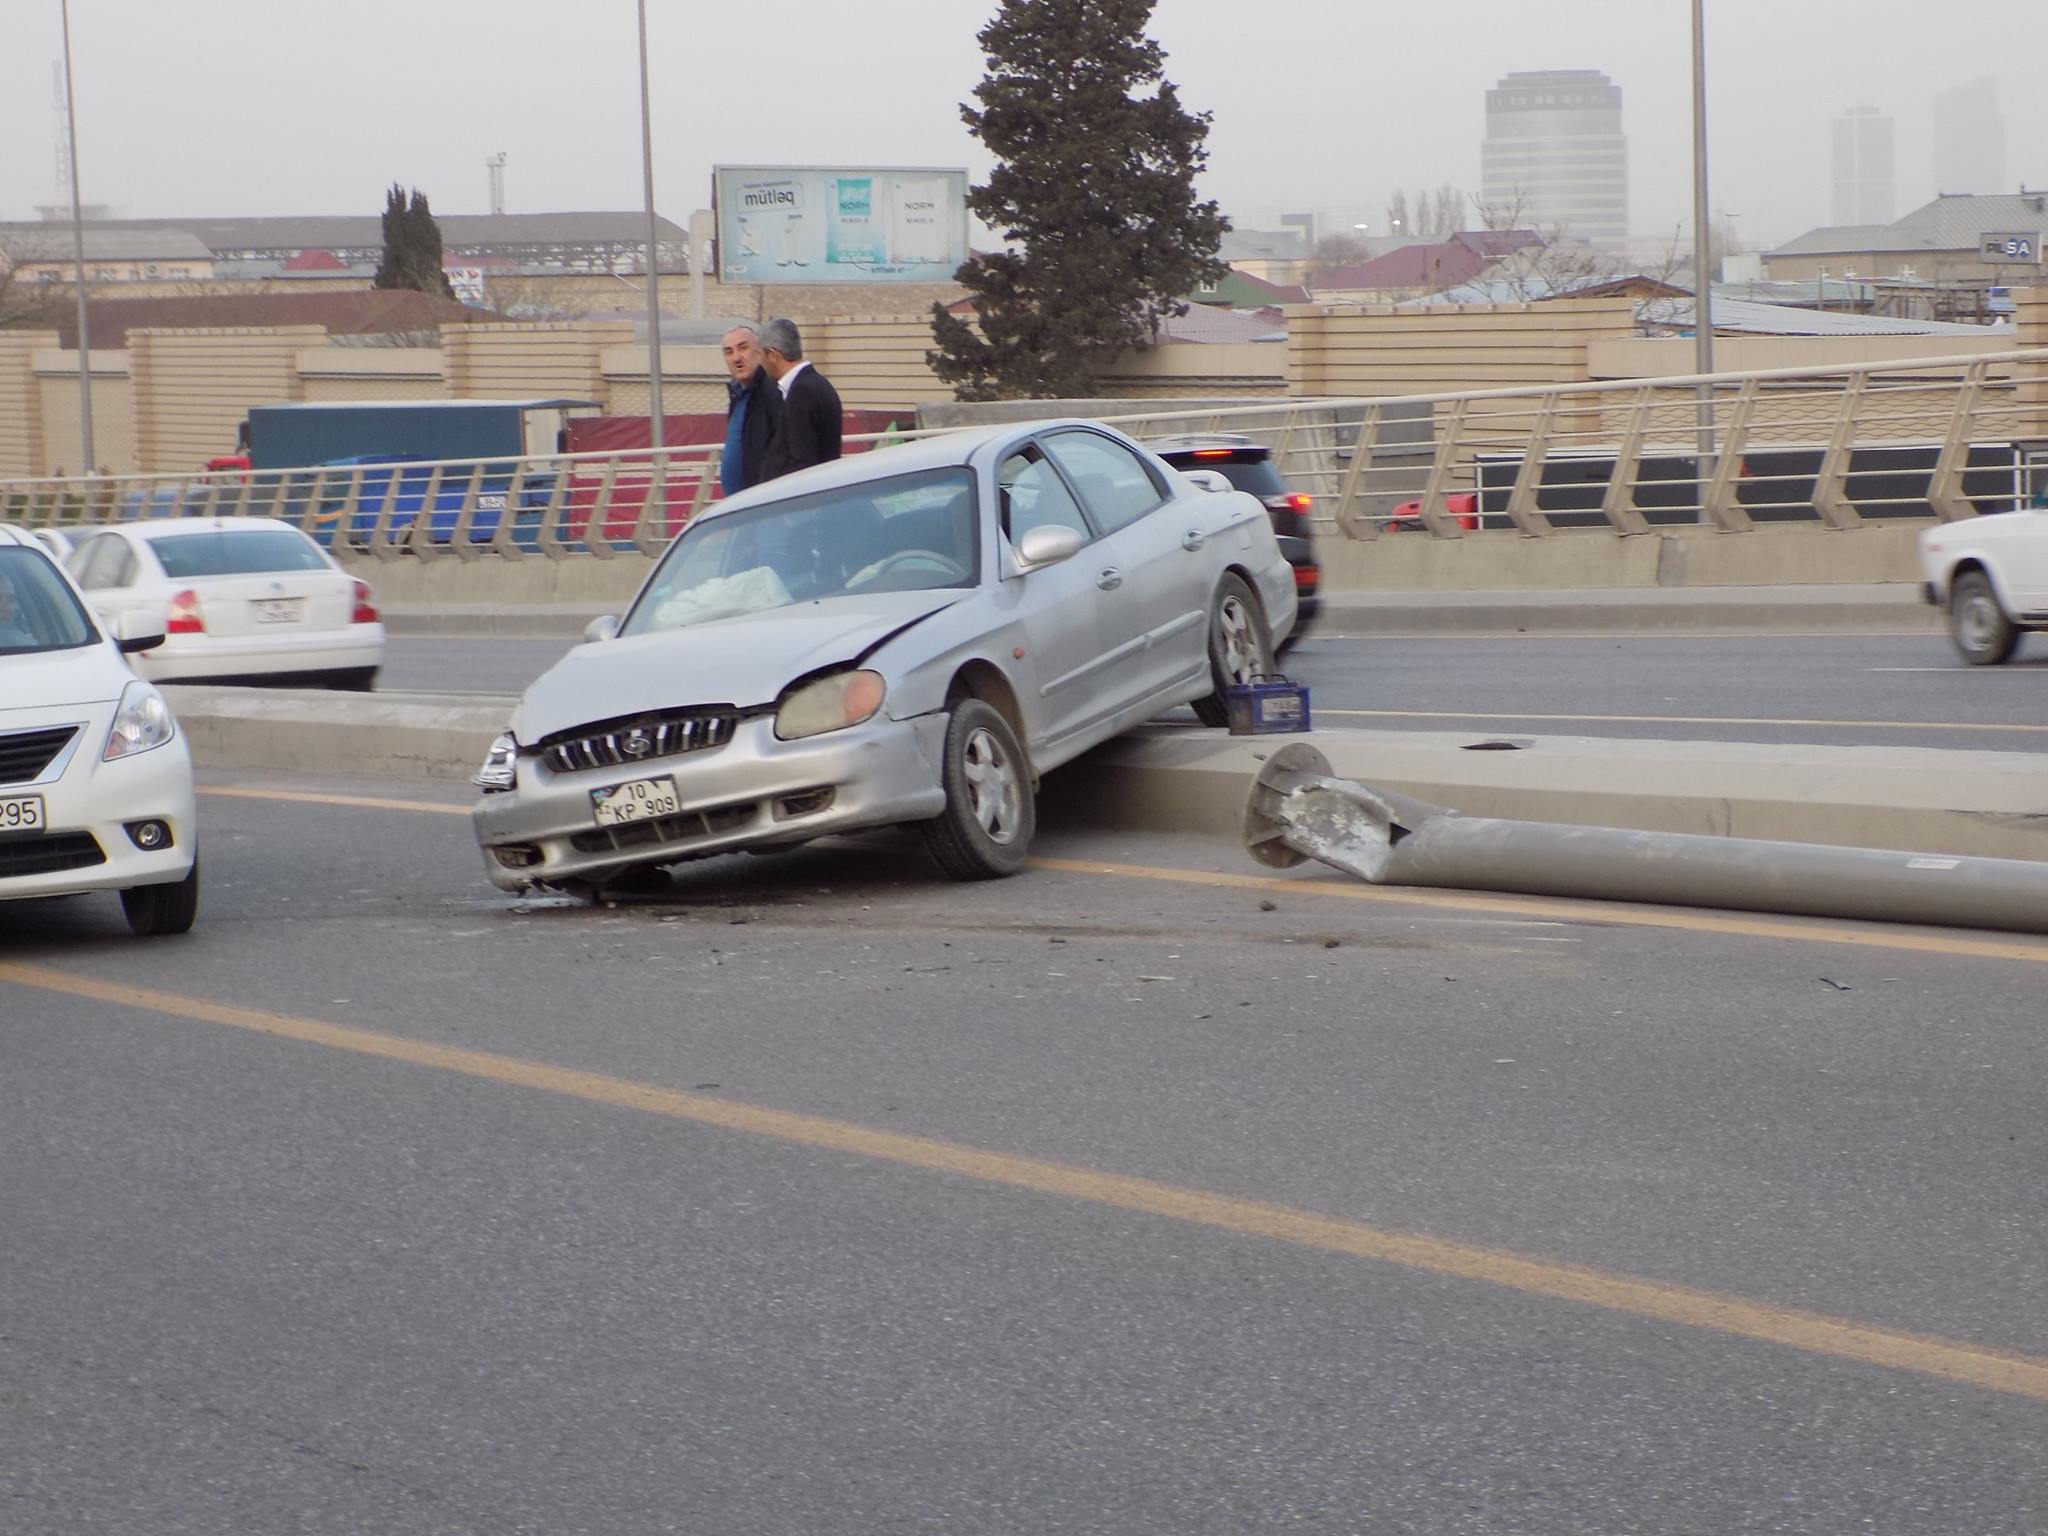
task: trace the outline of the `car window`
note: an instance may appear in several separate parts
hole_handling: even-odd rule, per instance
[[[23,546],[0,547],[0,656],[81,647],[95,642],[99,635],[85,610],[45,553]]]
[[[81,587],[87,590],[98,590],[111,584],[111,575],[118,563],[118,551],[125,547],[125,541],[113,534],[104,534],[92,540],[73,553],[69,568]]]
[[[1095,536],[1078,503],[1050,461],[1036,445],[1029,445],[1004,460],[997,473],[1004,531],[1013,543],[1035,527],[1060,526],[1075,529],[1086,540]]]
[[[232,528],[154,536],[148,541],[167,578],[178,580],[209,576],[319,570],[326,566],[317,547],[296,531],[283,528]]]
[[[834,597],[973,586],[980,576],[974,479],[967,468],[942,468],[842,487],[703,518],[684,529],[620,628],[623,635],[651,633]]]
[[[1124,446],[1092,432],[1065,432],[1045,439],[1047,449],[1072,481],[1097,524],[1107,533],[1127,525],[1162,505],[1165,497],[1143,460]]]
[[[1176,453],[1165,457],[1177,469],[1214,471],[1223,475],[1235,489],[1263,498],[1288,495],[1289,487],[1269,457],[1257,452],[1232,451],[1205,456],[1201,453]]]

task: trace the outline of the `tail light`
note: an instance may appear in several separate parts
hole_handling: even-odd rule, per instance
[[[1299,513],[1306,514],[1311,511],[1313,504],[1313,497],[1305,493],[1292,493],[1285,498],[1287,506],[1292,510]]]
[[[375,604],[374,593],[368,583],[360,579],[352,579],[352,611],[350,623],[354,624],[377,623],[380,616]]]
[[[170,601],[167,611],[166,634],[201,634],[205,632],[205,627],[196,593],[189,589],[178,592]]]
[[[1314,591],[1319,582],[1319,567],[1312,564],[1301,564],[1293,567],[1294,582],[1298,590]]]

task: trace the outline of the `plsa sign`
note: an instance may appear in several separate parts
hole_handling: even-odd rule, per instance
[[[2040,264],[2042,236],[2036,231],[2017,232],[1991,232],[1980,235],[1980,258],[1988,262],[2023,264]]]

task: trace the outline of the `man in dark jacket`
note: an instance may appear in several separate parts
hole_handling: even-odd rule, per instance
[[[764,466],[781,402],[780,393],[764,368],[755,332],[751,326],[736,326],[722,337],[722,354],[731,377],[727,385],[729,401],[724,449],[720,463],[721,490],[729,495],[758,483],[766,477]]]
[[[766,455],[762,479],[769,479],[841,457],[843,411],[836,389],[803,358],[800,332],[790,319],[778,318],[768,321],[757,334],[765,373],[776,383],[781,404]]]

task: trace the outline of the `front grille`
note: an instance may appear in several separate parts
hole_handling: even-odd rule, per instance
[[[760,804],[756,801],[746,801],[663,817],[574,833],[569,841],[579,852],[603,852],[701,840],[744,827],[759,818]]]
[[[39,777],[70,741],[79,728],[74,725],[61,726],[0,734],[0,784],[31,782]]]
[[[96,866],[106,862],[104,851],[90,832],[52,834],[0,834],[0,878],[35,875]]]
[[[643,764],[660,758],[721,747],[733,738],[740,717],[735,713],[674,712],[604,722],[547,738],[541,744],[544,762],[557,773]]]

